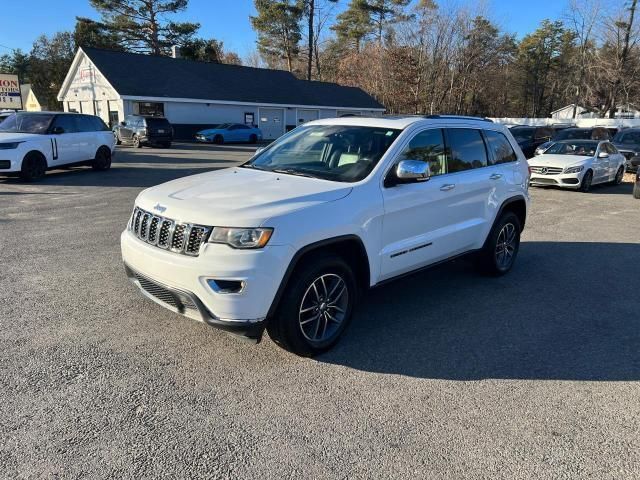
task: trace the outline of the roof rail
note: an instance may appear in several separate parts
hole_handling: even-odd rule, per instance
[[[484,121],[494,123],[491,119],[483,117],[479,117],[459,115],[445,115],[433,114],[424,116],[424,118],[431,119],[464,119],[469,120]]]

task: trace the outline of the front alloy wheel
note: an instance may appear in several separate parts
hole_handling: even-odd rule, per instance
[[[303,261],[294,271],[288,282],[276,313],[267,323],[267,330],[273,341],[283,348],[301,356],[313,356],[328,350],[335,345],[350,322],[357,295],[357,282],[352,268],[342,257],[331,254],[323,254]]]
[[[615,177],[614,182],[615,185],[619,185],[622,183],[625,171],[625,170],[624,166],[621,166],[618,170]]]
[[[344,320],[349,303],[349,295],[346,284],[343,278],[336,274],[330,273],[318,277],[307,289],[302,300],[298,317],[299,325],[304,338],[312,344],[323,344],[330,340],[340,330],[340,326]]]

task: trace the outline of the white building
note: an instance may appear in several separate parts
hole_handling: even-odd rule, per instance
[[[128,53],[96,49],[80,48],[76,55],[58,96],[65,110],[99,115],[110,126],[122,121],[125,116],[135,114],[164,116],[173,124],[177,138],[192,138],[196,131],[208,126],[227,122],[253,124],[261,128],[265,138],[275,138],[300,124],[314,119],[350,115],[380,116],[384,111],[384,107],[361,89],[331,83],[299,80],[290,72],[194,61],[176,58]]]
[[[570,120],[574,119],[573,115],[574,109],[574,104],[571,104],[551,112],[551,118],[558,120]],[[584,118],[597,118],[597,114],[590,110],[579,105],[576,108],[576,114],[575,119]]]

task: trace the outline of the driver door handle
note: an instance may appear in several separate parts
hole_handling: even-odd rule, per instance
[[[503,175],[498,173],[491,174],[489,178],[492,180],[497,180],[501,178],[502,178]]]
[[[441,192],[442,191],[448,191],[453,189],[454,187],[455,189],[455,184],[445,184],[440,187]]]

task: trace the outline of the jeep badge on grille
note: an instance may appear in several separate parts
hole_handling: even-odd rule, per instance
[[[157,211],[161,213],[165,212],[167,208],[167,207],[160,205],[162,204],[157,203],[153,208]]]

